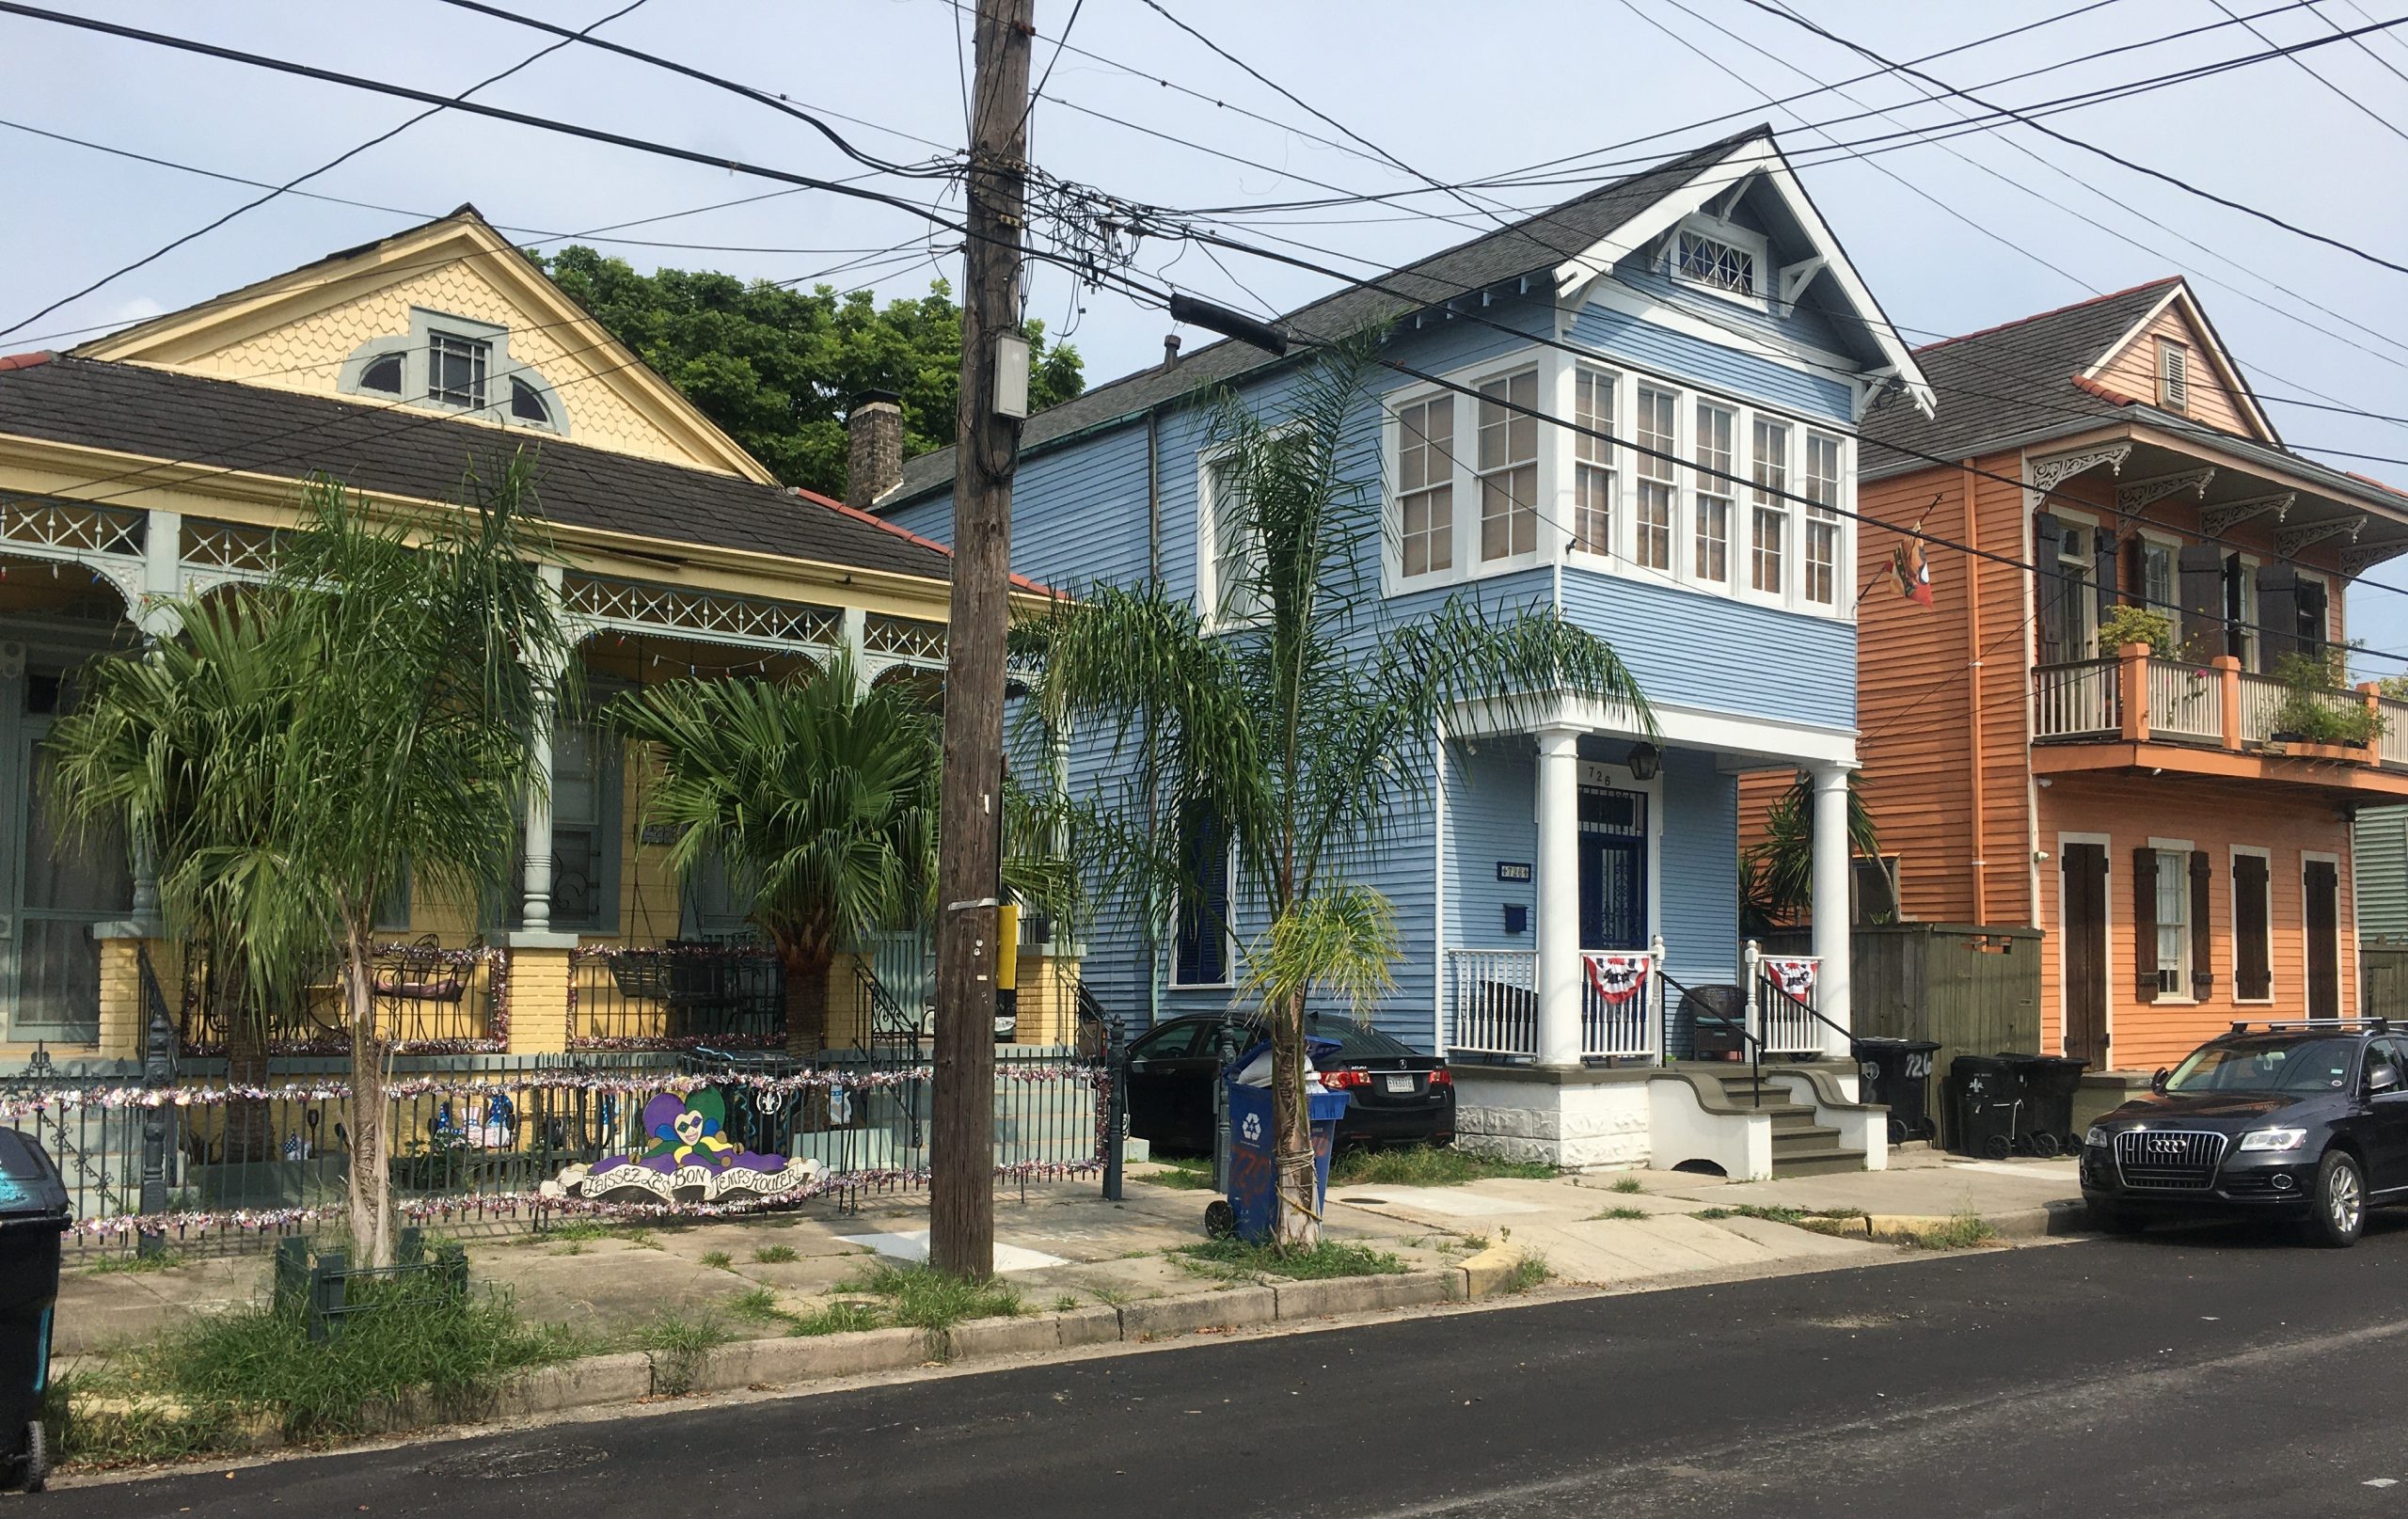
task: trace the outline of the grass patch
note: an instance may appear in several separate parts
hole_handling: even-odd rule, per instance
[[[1636,1177],[1624,1177],[1613,1182],[1609,1190],[1615,1193],[1624,1195],[1636,1195],[1645,1191],[1642,1184]]]
[[[612,1237],[612,1231],[608,1226],[590,1219],[578,1218],[566,1221],[541,1231],[543,1238],[559,1242],[583,1242],[603,1240]]]
[[[83,1268],[87,1274],[145,1274],[177,1269],[188,1263],[183,1256],[171,1250],[146,1257],[136,1254],[111,1255],[101,1258]]]
[[[341,1336],[326,1343],[311,1343],[303,1312],[259,1305],[197,1319],[93,1371],[71,1373],[53,1397],[72,1400],[62,1443],[65,1459],[104,1464],[175,1459],[244,1443],[254,1431],[272,1430],[293,1443],[316,1444],[367,1434],[398,1422],[402,1412],[467,1418],[482,1414],[501,1384],[519,1373],[569,1359],[594,1347],[567,1330],[526,1323],[507,1298],[490,1293],[457,1296],[405,1280],[352,1284],[351,1301],[377,1305],[347,1317]]]
[[[1998,1242],[2001,1237],[1988,1221],[1976,1215],[1968,1213],[1956,1215],[1942,1223],[1886,1237],[1911,1248],[1943,1250],[1974,1248]]]
[[[797,1251],[791,1246],[780,1244],[758,1248],[752,1253],[752,1261],[760,1264],[778,1264],[792,1263],[800,1258]]]
[[[1179,1190],[1210,1190],[1213,1188],[1212,1163],[1209,1157],[1167,1157],[1156,1159],[1157,1168],[1138,1179],[1153,1185]]]
[[[838,1299],[809,1314],[789,1316],[790,1334],[806,1337],[870,1330],[885,1326],[885,1321],[875,1305]]]
[[[1292,1279],[1318,1279],[1399,1274],[1407,1269],[1396,1256],[1366,1246],[1323,1240],[1307,1250],[1283,1250],[1273,1243],[1254,1244],[1235,1240],[1220,1240],[1176,1248],[1169,1253],[1174,1260],[1192,1271],[1226,1280],[1241,1280],[1265,1274]]]
[[[1518,1295],[1526,1293],[1545,1284],[1554,1274],[1544,1254],[1526,1250],[1521,1254],[1501,1284],[1501,1290],[1508,1294]]]
[[[632,1347],[645,1352],[652,1361],[653,1389],[657,1396],[684,1396],[693,1390],[710,1353],[730,1342],[736,1335],[720,1315],[708,1311],[691,1315],[663,1311],[630,1336]]]
[[[727,1270],[732,1267],[733,1258],[729,1253],[722,1251],[713,1251],[705,1253],[699,1258],[700,1264],[707,1268],[719,1270]]]
[[[1017,1291],[999,1283],[967,1281],[922,1265],[906,1266],[883,1262],[863,1269],[842,1285],[844,1290],[872,1295],[884,1300],[884,1312],[894,1324],[942,1330],[967,1320],[1017,1316],[1027,1310]]]
[[[1557,1167],[1542,1163],[1513,1162],[1472,1154],[1453,1147],[1416,1147],[1385,1150],[1350,1149],[1332,1159],[1330,1177],[1331,1185],[1443,1186],[1491,1179],[1549,1179],[1559,1174]]]
[[[617,1236],[630,1247],[657,1250],[662,1249],[656,1231],[648,1228],[628,1228]]]
[[[1080,1305],[1078,1298],[1075,1294],[1066,1292],[1056,1296],[1052,1305],[1053,1312],[1069,1312],[1077,1309]]]
[[[1592,1220],[1640,1221],[1651,1216],[1645,1210],[1624,1206],[1609,1208],[1592,1216]]]
[[[1738,1205],[1730,1207],[1714,1207],[1699,1210],[1691,1216],[1701,1219],[1709,1220],[1741,1217],[1797,1226],[1814,1219],[1863,1218],[1862,1210],[1843,1209],[1805,1209],[1775,1206]]]
[[[737,1318],[755,1322],[786,1322],[795,1316],[779,1306],[774,1290],[766,1287],[757,1287],[730,1296],[726,1304],[726,1311]]]

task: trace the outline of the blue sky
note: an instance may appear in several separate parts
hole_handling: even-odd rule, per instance
[[[2204,201],[2019,127],[1850,158],[1802,124],[1916,100],[1923,92],[1890,75],[1775,109],[1765,101],[1866,71],[1860,57],[1740,0],[1511,0],[1487,6],[1164,0],[1169,10],[1414,169],[1449,181],[1484,177],[1731,114],[1727,120],[1601,154],[1613,161],[1664,153],[1759,119],[1771,121],[1893,320],[1918,342],[2183,272],[2260,390],[2408,418],[2408,277]],[[449,113],[353,159],[309,187],[386,211],[285,197],[4,339],[0,351],[71,344],[87,330],[171,309],[470,201],[526,241],[756,196],[773,184]],[[1032,119],[1034,159],[1053,174],[1161,207],[1218,208],[1417,186],[1250,78],[1135,0],[1085,0],[1069,40],[1149,77],[1066,54]],[[2051,119],[2059,129],[2396,261],[2408,262],[2408,25]],[[260,181],[287,179],[415,115],[412,103],[0,15],[0,119]],[[961,142],[964,117],[954,7],[945,0],[650,0],[600,34],[855,119],[831,122],[875,155],[918,161]],[[0,128],[0,325],[230,209],[258,192]],[[432,0],[335,6],[282,0],[87,0],[83,13],[452,93],[530,55],[544,37]],[[800,121],[639,64],[572,46],[479,95],[494,103],[831,179],[861,170]],[[624,237],[739,247],[726,252],[593,241],[628,260],[793,279],[920,238],[919,245],[833,277],[903,295],[958,264],[909,213],[807,191],[627,229]],[[1492,225],[1457,204],[1428,196],[1406,203],[1246,215],[1234,234],[1349,268],[1392,265]],[[1927,65],[1947,83],[1971,88],[2090,52],[2228,20],[2218,0],[2109,0],[2082,15]],[[1892,58],[1909,58],[2075,8],[2081,0],[1908,5],[1791,0],[1800,13]],[[1077,342],[1094,381],[1158,359],[1166,316],[1040,267],[1031,280],[1030,311]],[[1329,279],[1245,256],[1149,243],[1137,250],[1145,275],[1244,309],[1285,309],[1328,289]],[[2244,28],[2231,26],[1997,87],[1995,97],[2022,104],[2261,50]],[[2291,443],[2408,459],[2408,426],[2274,403],[2269,408]],[[2277,42],[2398,16],[2408,0],[2321,0],[2254,23]],[[2352,600],[2353,633],[2377,650],[2408,655],[2408,595],[2360,585]],[[584,27],[626,0],[523,0],[523,13]],[[1490,191],[1501,205],[1536,206],[1580,185]],[[2329,463],[2408,483],[2408,466],[2324,455]],[[1069,0],[1038,0],[1039,32],[1058,37]],[[1900,130],[1871,116],[1830,130],[1844,140]],[[1897,121],[1929,127],[1943,112],[1928,103]],[[2408,588],[2408,560],[2370,577]],[[2227,0],[2251,15],[2283,0]]]

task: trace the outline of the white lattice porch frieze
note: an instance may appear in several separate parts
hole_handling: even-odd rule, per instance
[[[2132,451],[2134,445],[2126,440],[2030,460],[2027,464],[2027,510],[2039,511],[2051,490],[2091,468],[2106,466],[2116,475]]]
[[[12,548],[51,551],[58,555],[93,555],[139,558],[144,552],[148,514],[140,510],[119,509],[54,498],[14,498],[0,500],[0,542]]]
[[[2297,492],[2287,492],[2268,496],[2222,503],[2205,509],[2202,514],[2202,527],[2210,537],[2221,537],[2232,528],[2271,513],[2277,525],[2285,520],[2297,497]]]
[[[940,666],[945,658],[946,630],[944,624],[873,613],[865,619],[863,637],[865,654],[886,656],[907,662]]]
[[[841,609],[613,578],[570,575],[562,578],[562,608],[573,620],[591,628],[671,636],[701,641],[747,647],[824,653],[836,647],[842,640],[843,613]]]

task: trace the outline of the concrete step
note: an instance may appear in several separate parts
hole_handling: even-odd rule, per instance
[[[1773,1178],[1779,1179],[1797,1177],[1857,1172],[1864,1169],[1864,1155],[1861,1152],[1832,1147],[1806,1151],[1782,1152],[1777,1145],[1773,1166]]]
[[[1776,1129],[1771,1137],[1771,1147],[1777,1165],[1787,1155],[1817,1152],[1837,1147],[1839,1130],[1826,1126],[1809,1126],[1803,1128],[1785,1130]]]

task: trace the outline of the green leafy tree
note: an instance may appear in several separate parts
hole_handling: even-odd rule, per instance
[[[719,863],[752,894],[751,917],[771,940],[784,964],[789,1040],[801,1053],[818,1050],[828,1032],[827,981],[835,956],[877,928],[916,919],[934,874],[939,733],[920,696],[905,682],[863,688],[849,657],[782,683],[753,679],[673,681],[623,695],[610,708],[617,726],[632,738],[657,747],[665,774],[646,804],[649,815],[678,831],[669,860],[682,877]]]
[[[839,292],[824,283],[807,292],[763,280],[744,281],[723,274],[661,268],[649,275],[581,245],[547,256],[530,255],[552,278],[782,481],[842,498],[847,479],[846,417],[855,396],[867,389],[886,389],[900,395],[907,456],[952,443],[958,387],[960,314],[945,280],[932,281],[927,294],[878,306],[867,291]],[[1070,346],[1045,344],[1042,323],[1032,322],[1031,406],[1038,409],[1072,398],[1084,388],[1080,356]]]
[[[1324,357],[1302,372],[1281,416],[1259,416],[1227,394],[1212,398],[1218,506],[1260,551],[1222,593],[1224,609],[1257,609],[1241,630],[1215,634],[1195,606],[1157,585],[1101,588],[1058,609],[1045,625],[1038,706],[1050,730],[1089,723],[1136,756],[1143,770],[1134,798],[1098,799],[1085,809],[1083,853],[1098,862],[1107,886],[1147,914],[1197,887],[1183,844],[1198,829],[1229,839],[1239,866],[1239,898],[1259,906],[1268,926],[1249,943],[1240,998],[1256,1004],[1271,1036],[1280,1245],[1303,1248],[1318,1239],[1306,1102],[1305,1016],[1308,1000],[1331,998],[1364,1015],[1387,991],[1401,947],[1394,907],[1367,879],[1400,822],[1426,804],[1436,762],[1434,736],[1459,704],[1478,703],[1507,724],[1534,720],[1566,695],[1619,705],[1652,733],[1652,717],[1636,681],[1607,643],[1546,606],[1496,612],[1463,597],[1415,622],[1385,622],[1377,579],[1382,503],[1352,472],[1375,424],[1362,383],[1370,349],[1356,344]]]

